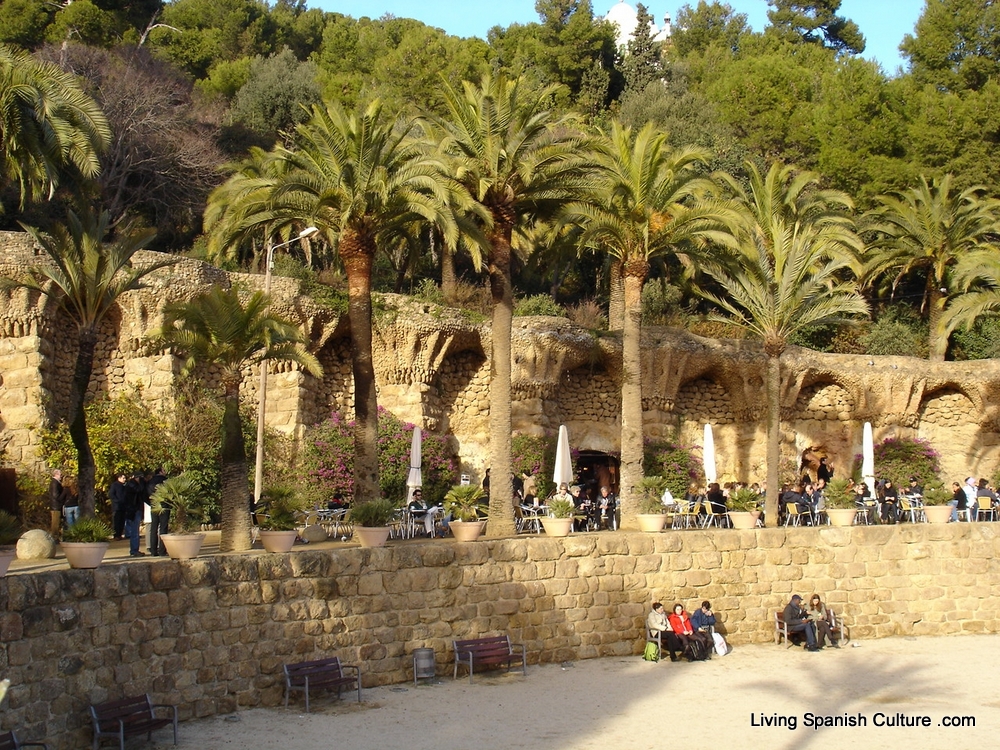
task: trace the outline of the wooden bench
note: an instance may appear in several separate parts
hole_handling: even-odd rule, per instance
[[[0,750],[21,750],[21,748],[41,748],[48,750],[48,745],[41,742],[20,742],[13,731],[0,734]]]
[[[125,737],[146,734],[149,741],[154,730],[173,725],[174,744],[177,744],[178,715],[176,706],[161,704],[153,704],[149,695],[145,695],[120,699],[90,706],[94,734],[93,750],[97,750],[103,737],[113,737],[118,739],[120,750],[125,750]],[[169,709],[170,717],[157,717],[156,709]]]
[[[308,714],[310,708],[310,689],[336,689],[339,699],[345,687],[355,686],[357,691],[357,701],[361,702],[361,685],[360,670],[358,666],[341,664],[339,657],[329,657],[323,659],[284,665],[284,671],[286,687],[285,698],[285,705],[287,709],[290,695],[293,690],[302,690],[305,695],[305,709]],[[354,674],[345,674],[345,670],[349,671],[353,670]]]
[[[790,634],[783,618],[783,610],[777,610],[775,614],[775,633],[774,638],[776,646],[780,644],[783,637],[787,646],[791,646],[797,640],[806,638],[804,633],[798,632]],[[846,644],[849,640],[849,630],[832,608],[827,608],[827,622],[829,623],[831,640],[839,641]]]
[[[523,675],[526,675],[526,669],[525,650],[523,645],[511,643],[508,635],[501,635],[475,639],[454,641],[455,661],[453,678],[457,679],[459,665],[468,666],[470,683],[472,682],[475,667],[496,667],[505,665],[508,672],[513,664],[520,663]]]

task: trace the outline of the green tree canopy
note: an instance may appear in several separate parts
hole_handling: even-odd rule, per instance
[[[866,46],[865,39],[856,23],[842,16],[836,15],[841,5],[841,0],[768,0],[768,4],[773,7],[768,12],[768,18],[772,24],[768,31],[786,40],[824,44],[840,52],[862,53]]]

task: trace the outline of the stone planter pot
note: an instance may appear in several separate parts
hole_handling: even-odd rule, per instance
[[[928,523],[948,523],[951,517],[953,508],[949,505],[940,505],[938,506],[924,506],[924,512]]]
[[[647,532],[659,532],[663,530],[667,520],[667,514],[638,514],[637,519],[640,530]]]
[[[261,542],[265,550],[270,553],[286,553],[290,551],[294,544],[297,534],[296,530],[261,530],[259,534]]]
[[[97,568],[101,563],[109,547],[109,542],[86,543],[82,542],[61,542],[60,545],[71,568],[80,569],[90,569]]]
[[[759,513],[740,511],[729,511],[728,514],[732,528],[746,530],[755,529]]]
[[[169,533],[161,536],[164,546],[169,557],[172,559],[184,560],[196,558],[199,554],[205,538],[205,534],[197,533],[186,534],[176,533]]]
[[[362,547],[380,547],[384,546],[388,538],[390,531],[389,527],[369,527],[355,526],[354,530],[354,534],[358,539]]]
[[[4,548],[0,550],[0,577],[5,576],[12,562],[16,557],[16,550],[12,548]]]
[[[481,521],[466,522],[456,521],[452,521],[448,524],[453,536],[457,541],[464,542],[476,541],[483,533],[485,522]]]
[[[853,526],[854,521],[858,510],[854,508],[843,509],[845,508],[826,508],[825,512],[830,521],[830,526],[841,527]]]
[[[573,522],[573,518],[562,518],[542,517],[540,520],[548,536],[559,537],[567,537],[572,529]]]

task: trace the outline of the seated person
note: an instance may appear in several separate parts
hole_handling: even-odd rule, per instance
[[[683,650],[683,645],[672,630],[663,606],[660,602],[656,602],[652,605],[652,609],[647,617],[646,625],[649,636],[654,636],[658,632],[660,636],[661,645],[668,651],[671,662],[679,661],[679,655]]]
[[[716,653],[724,655],[730,650],[722,635],[716,632],[715,627],[716,623],[716,619],[709,601],[703,601],[700,608],[691,614],[691,623],[695,630],[699,632],[707,633],[712,641],[712,646],[716,648]]]
[[[716,481],[709,485],[706,500],[710,505],[713,513],[724,515],[727,511],[725,496],[720,486]]]
[[[437,506],[429,507],[423,499],[422,490],[416,487],[413,491],[408,507],[410,514],[417,520],[422,520],[424,525],[425,531],[428,537],[434,537],[435,518],[442,510],[441,506]]]
[[[698,631],[694,628],[690,619],[682,604],[676,603],[673,608],[673,613],[669,615],[668,620],[672,630],[681,642],[685,650],[689,649],[691,640],[700,642],[706,653],[710,657],[712,646],[712,639],[708,633]]]
[[[884,524],[895,524],[898,520],[898,491],[890,479],[885,479],[882,490],[882,505],[881,518]]]
[[[816,636],[819,647],[823,647],[825,641],[830,645],[839,649],[839,642],[833,638],[826,608],[818,594],[813,594],[810,600],[810,604],[807,614],[816,629]]]
[[[818,651],[819,647],[817,646],[815,626],[807,613],[802,607],[802,597],[796,594],[791,599],[784,609],[783,618],[790,639],[794,633],[804,633],[806,638],[806,651]]]
[[[602,525],[609,529],[617,529],[616,519],[617,499],[608,486],[601,486],[597,504],[600,522],[599,529]]]

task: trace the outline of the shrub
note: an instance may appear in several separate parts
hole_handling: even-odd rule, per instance
[[[520,434],[512,437],[511,445],[512,463],[512,470],[517,477],[522,475],[535,476],[538,498],[546,498],[555,488],[552,478],[554,471],[556,447],[556,435],[540,436]]]
[[[353,463],[354,447],[353,424],[334,412],[327,420],[310,429],[306,436],[305,475],[311,478],[326,498],[339,491],[349,496],[353,494]],[[379,406],[377,443],[381,494],[389,498],[401,498],[405,496],[413,425],[404,422],[383,408]],[[458,468],[457,458],[448,438],[422,432],[422,473],[424,496],[429,505],[440,503],[450,487],[456,483]]]
[[[874,445],[874,455],[875,471],[877,479],[891,479],[897,487],[907,487],[909,476],[917,476],[920,484],[925,487],[940,484],[938,477],[940,469],[939,459],[940,454],[932,448],[929,442],[920,438],[890,437]],[[854,457],[853,476],[860,479],[862,455],[858,454]]]
[[[542,295],[540,294],[518,299],[515,304],[513,313],[515,317],[538,316],[545,316],[566,317],[566,311],[559,305],[548,295]]]
[[[688,448],[669,440],[646,440],[644,447],[644,471],[649,476],[661,476],[665,481],[666,485],[675,497],[683,497],[692,482],[700,483],[704,481],[704,473],[702,461],[694,452],[695,449]]]
[[[425,278],[420,281],[413,292],[413,296],[426,302],[439,305],[445,305],[444,296],[439,286],[431,279]]]
[[[580,302],[567,308],[566,313],[571,322],[591,330],[603,330],[608,328],[608,321],[607,317],[599,304],[591,298]]]
[[[1000,357],[1000,318],[981,318],[970,328],[962,328],[955,331],[952,335],[952,356],[957,360],[991,359]]]
[[[678,312],[683,295],[681,289],[668,283],[663,279],[653,279],[646,282],[643,288],[641,297],[642,311],[642,323],[648,325],[668,325],[672,316]]]
[[[882,313],[870,326],[867,332],[859,337],[858,341],[865,349],[865,353],[872,355],[889,355],[927,357],[927,326],[912,308],[905,305],[895,305],[885,309]]]

